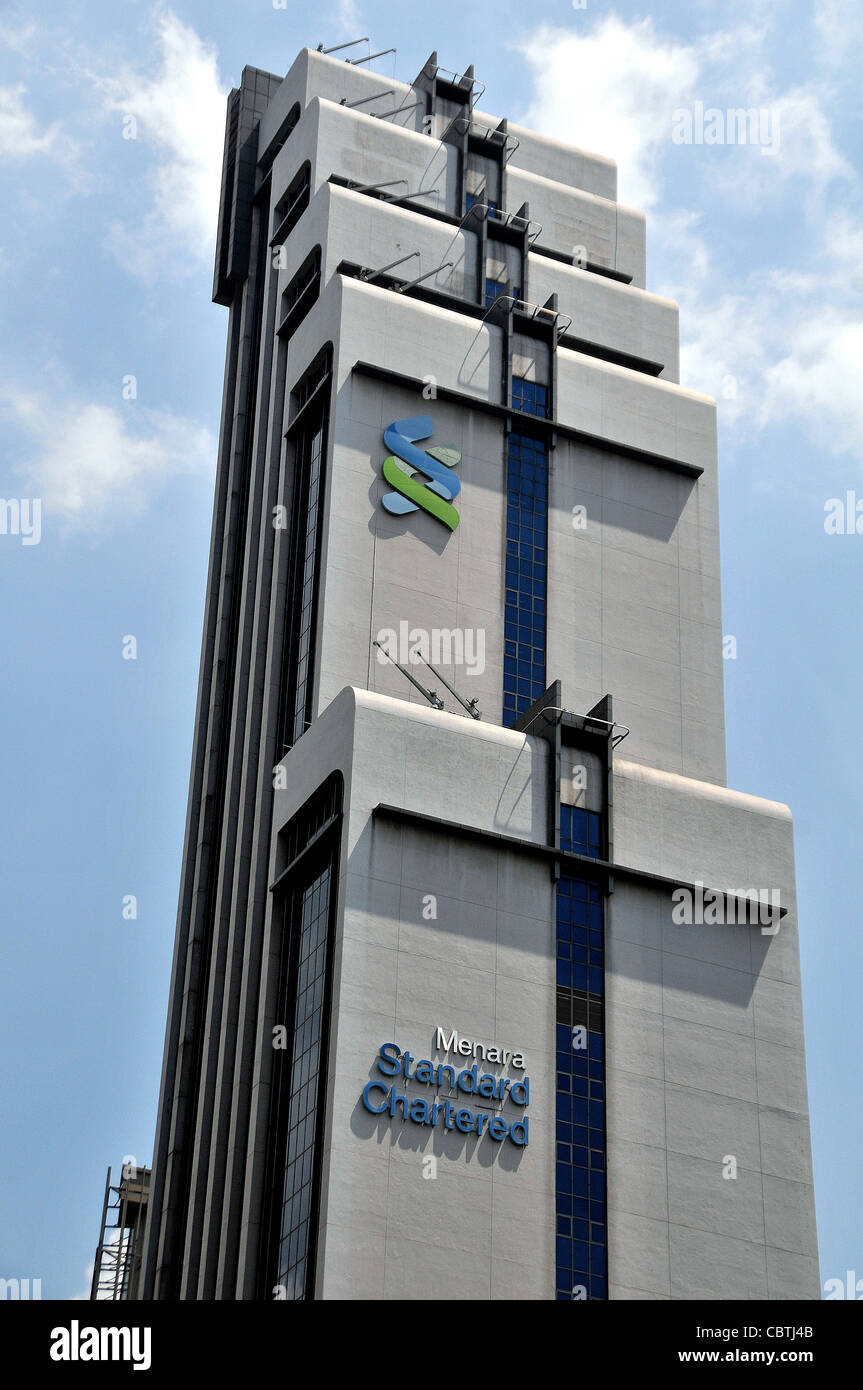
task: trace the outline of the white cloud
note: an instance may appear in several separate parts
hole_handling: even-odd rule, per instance
[[[36,26],[31,23],[27,23],[18,28],[0,22],[0,45],[9,50],[17,52],[23,52],[37,32]]]
[[[863,223],[857,222],[844,210],[836,209],[831,217],[824,220],[823,231],[827,265],[820,267],[820,283],[824,283],[825,269],[831,276],[831,285],[846,294],[849,288],[857,292],[863,291]]]
[[[828,64],[837,66],[858,60],[860,55],[852,51],[863,39],[863,13],[858,0],[817,0],[814,9],[814,20],[821,56]]]
[[[779,360],[767,366],[764,373],[765,390],[762,408],[763,423],[792,420],[800,422],[817,437],[821,447],[833,453],[858,452],[863,459],[863,393],[861,389],[861,368],[863,364],[863,323],[857,318],[850,318],[837,310],[801,319],[788,343],[788,352]]]
[[[0,388],[0,411],[24,439],[18,469],[29,495],[42,498],[43,511],[80,528],[94,529],[113,515],[120,517],[139,514],[172,476],[213,469],[217,445],[209,430],[169,411],[147,411],[130,402],[124,410],[94,403],[57,402],[47,394],[6,386]]]
[[[340,0],[337,9],[336,21],[339,31],[339,36],[346,40],[360,37],[363,24],[356,0]]]
[[[745,282],[723,287],[716,272],[708,238],[712,227],[700,215],[689,212],[658,213],[651,218],[651,233],[665,245],[674,247],[674,261],[680,277],[659,287],[659,293],[676,300],[681,306],[681,341],[680,380],[687,387],[716,397],[724,422],[731,425],[752,406],[767,353],[765,334],[771,318],[764,311],[764,303]]]
[[[518,45],[533,69],[534,95],[525,123],[567,142],[611,156],[619,163],[620,200],[651,210],[648,228],[652,250],[670,269],[665,282],[649,286],[681,305],[681,380],[687,386],[716,396],[724,423],[751,432],[790,419],[827,449],[863,451],[863,393],[858,389],[863,348],[859,295],[863,287],[863,226],[839,199],[856,195],[856,174],[834,141],[834,124],[827,113],[841,112],[835,89],[818,80],[783,88],[773,70],[774,47],[769,24],[755,25],[745,17],[688,45],[664,37],[649,19],[629,23],[612,13],[586,28],[539,28]],[[671,142],[672,110],[691,107],[696,100],[720,110],[766,108],[779,126],[779,149],[765,156],[756,148],[678,148]],[[818,11],[822,31],[850,33],[857,21],[841,0],[823,0]],[[732,225],[740,249],[747,225],[754,240],[751,272],[739,250],[732,260],[723,239]],[[691,173],[700,183],[683,186],[687,207],[703,209],[698,215],[671,205],[669,181]],[[793,222],[783,231],[793,197]]]
[[[38,156],[45,156],[61,161],[71,161],[76,153],[76,145],[57,121],[41,130],[35,116],[25,103],[25,89],[23,85],[0,87],[0,159],[11,161],[22,161]]]
[[[820,187],[839,177],[852,178],[852,170],[834,145],[827,109],[834,93],[816,82],[780,89],[773,72],[770,30],[745,22],[683,44],[658,33],[651,19],[628,22],[612,13],[585,30],[539,27],[517,45],[534,71],[534,95],[524,123],[562,140],[613,158],[618,163],[620,201],[647,210],[661,199],[664,160],[675,148],[672,138],[676,111],[692,111],[695,103],[723,112],[764,109],[767,119],[759,140],[778,147],[765,158],[755,144],[734,149],[700,146],[690,152],[693,157],[710,160],[711,176],[741,205],[769,193],[781,180],[798,175]]]
[[[662,288],[681,303],[681,379],[685,385],[716,396],[724,423],[750,431],[793,422],[823,451],[856,453],[863,462],[863,393],[860,389],[863,348],[861,249],[863,229],[857,228],[848,242],[832,243],[827,236],[813,253],[819,271],[778,269],[746,277],[736,287],[723,286],[709,265],[684,283]]]
[[[750,431],[794,421],[821,448],[834,453],[857,452],[863,460],[863,394],[860,390],[863,344],[861,297],[863,290],[863,228],[845,216],[826,224],[804,265],[756,270],[733,283],[721,281],[707,239],[693,218],[670,216],[656,219],[662,238],[674,245],[681,278],[661,286],[661,291],[681,304],[681,381],[687,386],[716,397],[723,423]]]
[[[765,155],[755,146],[735,150],[733,158],[715,162],[712,172],[713,187],[738,206],[760,206],[765,200],[784,195],[783,183],[795,178],[806,201],[806,212],[817,213],[825,187],[835,180],[853,181],[854,169],[836,148],[827,111],[831,104],[831,93],[812,83],[778,93],[771,89],[763,90],[761,97],[752,99],[749,106],[763,112],[762,143],[768,147]]]
[[[806,175],[819,187],[838,177],[853,178],[853,171],[848,163],[835,148],[829,119],[824,108],[828,96],[811,87],[797,87],[782,94],[774,103],[780,126],[779,162],[783,173]]]
[[[692,46],[659,39],[650,18],[628,24],[612,13],[585,33],[542,26],[518,45],[534,72],[534,97],[523,119],[524,124],[581,148],[616,159],[619,169],[619,196],[623,202],[646,210],[656,198],[656,164],[659,151],[669,148],[672,110],[690,100],[699,70],[698,54]]]
[[[169,10],[161,10],[156,21],[159,49],[158,70],[153,74],[128,67],[116,75],[96,79],[106,109],[120,117],[134,116],[137,123],[136,139],[152,147],[158,161],[150,176],[151,206],[141,219],[113,223],[109,233],[109,245],[125,268],[147,280],[155,275],[184,275],[211,257],[216,233],[225,124],[227,87],[220,80],[215,50]],[[118,139],[123,120],[117,120]]]

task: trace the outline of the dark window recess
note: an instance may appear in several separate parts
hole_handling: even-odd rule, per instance
[[[512,408],[542,418],[547,418],[548,404],[548,391],[546,385],[517,377],[513,377],[512,384]]]
[[[283,872],[288,870],[327,823],[341,811],[341,783],[339,777],[331,777],[279,834],[279,859]]]
[[[328,864],[294,897],[290,918],[285,921],[286,932],[297,938],[295,950],[296,966],[293,1018],[290,1040],[292,1060],[290,1077],[282,1211],[276,1278],[276,1283],[285,1286],[289,1301],[306,1298],[310,1228],[312,1220],[316,1121],[321,1075],[320,1063],[325,1022],[324,1007],[332,872]]]
[[[329,345],[315,360],[293,390],[292,395],[295,417],[299,413],[330,375],[332,366],[332,349]]]
[[[310,198],[310,162],[305,162],[274,209],[272,245],[283,244],[308,206]]]
[[[320,292],[321,264],[321,249],[318,245],[307,258],[282,295],[283,316],[277,332],[286,334],[288,338],[295,332],[315,302]]]
[[[322,475],[325,429],[325,419],[319,418],[301,434],[302,453],[301,466],[305,475],[306,491],[305,517],[298,538],[301,548],[301,564],[297,592],[298,612],[294,701],[290,735],[292,745],[301,736],[311,719],[310,703],[314,662],[312,647],[318,583],[318,545],[322,505]]]
[[[264,175],[271,168],[278,154],[284,146],[300,119],[301,115],[300,103],[296,102],[293,106],[267,149],[259,161],[259,166]]]
[[[563,874],[557,885],[556,932],[557,947],[556,1094],[556,1299],[563,1302],[575,1299],[604,1300],[608,1295],[606,1182],[605,1059],[603,1016],[604,978],[604,903],[598,886]]]
[[[270,1206],[266,1216],[260,1297],[272,1300],[277,1285],[283,1298],[292,1301],[313,1299],[318,1214],[320,1203],[321,1168],[328,1043],[330,1027],[333,941],[342,805],[342,778],[335,773],[297,814],[280,843],[288,843],[297,866],[284,879],[281,941],[279,945],[279,984],[276,1023],[286,1028],[286,1047],[275,1050],[269,1137],[268,1186]],[[329,820],[331,829],[315,841],[315,835]]]
[[[544,442],[514,433],[508,440],[505,579],[505,613],[503,691],[503,725],[509,728],[546,689],[547,489],[547,454]]]
[[[289,448],[293,450],[293,496],[288,551],[290,562],[283,657],[280,721],[282,747],[277,750],[277,758],[296,742],[311,721],[315,663],[315,635],[319,588],[319,554],[323,517],[323,498],[332,357],[332,348],[329,344],[299,381],[292,394],[295,421],[289,429]]]

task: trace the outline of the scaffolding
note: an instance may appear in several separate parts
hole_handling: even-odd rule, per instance
[[[130,1167],[123,1167],[119,1184],[112,1186],[110,1166],[107,1172],[100,1233],[94,1264],[90,1298],[97,1301],[138,1299],[143,1239],[148,1204],[151,1173],[149,1169]]]

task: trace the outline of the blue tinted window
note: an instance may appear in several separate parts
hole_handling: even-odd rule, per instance
[[[485,284],[484,308],[488,309],[500,295],[505,293],[507,283],[486,277]]]
[[[489,217],[499,217],[500,213],[500,208],[497,203],[487,198],[484,192],[477,194],[467,194],[465,201],[465,212],[469,211],[474,205],[481,205],[487,207]]]
[[[512,384],[512,408],[543,418],[547,418],[548,396],[547,385],[518,377],[513,377]]]
[[[599,886],[564,873],[558,882],[556,911],[558,971],[556,1046],[557,1080],[556,1115],[556,1208],[557,1230],[556,1265],[556,1299],[607,1299],[607,1266],[603,1006],[604,988],[602,934],[603,899]],[[562,834],[577,835],[579,844],[599,843],[602,828],[599,816],[588,825],[585,812],[575,817],[575,833],[570,823],[577,808],[561,806]],[[589,932],[586,922],[598,924]]]
[[[547,459],[545,443],[528,437],[514,434],[509,437],[507,469],[507,550],[505,560],[505,637],[507,642],[503,684],[503,724],[511,727],[521,714],[544,692],[546,685],[546,650],[545,605],[547,569]]]
[[[601,818],[599,814],[576,807],[561,805],[560,809],[561,827],[561,848],[567,851],[601,858]]]

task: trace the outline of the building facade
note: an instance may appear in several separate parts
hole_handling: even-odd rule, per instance
[[[476,76],[444,71],[433,54],[413,83],[404,85],[322,52],[302,51],[285,79],[247,67],[229,101],[213,298],[229,309],[225,386],[188,815],[143,1273],[146,1299],[782,1299],[819,1297],[789,810],[725,785],[715,405],[678,384],[678,308],[645,289],[645,219],[617,202],[615,164],[482,113]]]

